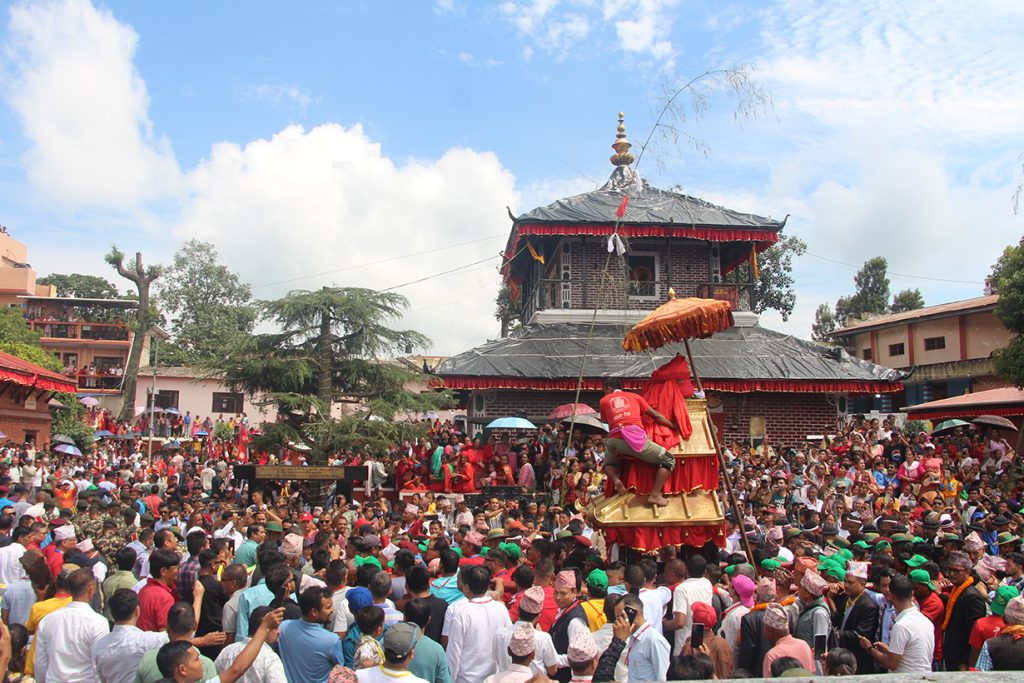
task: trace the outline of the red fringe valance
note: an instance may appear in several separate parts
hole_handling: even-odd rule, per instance
[[[41,390],[73,393],[77,391],[76,384],[69,382],[64,382],[42,377],[14,372],[0,368],[0,381],[9,381],[19,385],[36,388]]]
[[[904,390],[903,383],[897,382],[818,381],[814,380],[757,380],[701,379],[705,390],[739,393],[759,392],[774,393],[841,393],[858,394],[891,393]],[[494,377],[448,376],[435,381],[435,388],[462,389],[519,389],[557,391],[576,391],[577,379],[547,379]],[[581,389],[585,391],[600,391],[603,387],[603,379],[583,379]],[[646,384],[646,379],[624,380],[624,388],[629,390],[642,389]]]
[[[725,548],[726,538],[724,524],[680,527],[654,527],[648,526],[626,527],[604,527],[602,531],[608,543],[616,543],[643,552],[654,552],[666,546],[686,545],[701,548],[709,541],[721,548]]]
[[[920,420],[937,420],[953,418],[962,418],[977,417],[983,415],[992,415],[1013,417],[1018,416],[1024,416],[1024,406],[1000,408],[984,407],[957,409],[931,410],[914,412],[912,406],[906,409],[909,419]]]

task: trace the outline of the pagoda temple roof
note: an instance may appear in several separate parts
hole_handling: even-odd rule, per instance
[[[640,386],[655,369],[683,351],[683,344],[671,345],[650,353],[626,354],[621,344],[626,328],[619,324],[595,324],[592,333],[587,323],[529,324],[510,335],[449,358],[434,371],[449,389],[505,388],[510,389],[575,390],[584,353],[583,390],[599,390],[603,378],[616,377],[625,380],[627,388]],[[855,358],[840,348],[823,346],[755,325],[733,327],[707,339],[690,341],[694,359],[706,390],[743,392],[756,391],[775,392],[884,393],[899,391],[906,373]]]
[[[657,188],[638,178],[638,174],[629,166],[619,166],[614,169],[608,181],[598,189],[558,200],[546,206],[533,209],[515,218],[515,224],[538,223],[571,224],[592,223],[613,225],[616,221],[616,213],[625,195],[630,196],[620,225],[651,225],[714,228],[734,228],[769,233],[761,237],[771,240],[771,234],[779,232],[784,226],[785,221],[734,211],[688,195]]]

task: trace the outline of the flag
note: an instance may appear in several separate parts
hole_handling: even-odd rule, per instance
[[[239,458],[248,461],[247,450],[248,446],[251,441],[251,437],[245,424],[242,424],[239,430],[237,439],[238,453]]]
[[[539,261],[542,265],[546,262],[543,254],[539,254],[534,247],[531,242],[527,241],[527,247],[530,253],[534,260]]]
[[[622,201],[616,212],[617,217],[620,218],[624,217],[625,212],[628,204],[629,199],[628,195],[624,196]]]
[[[752,244],[751,251],[751,270],[754,281],[759,279],[759,271],[758,267],[757,258],[756,246]]]

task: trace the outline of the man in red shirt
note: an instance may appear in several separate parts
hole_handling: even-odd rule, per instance
[[[619,494],[627,491],[621,480],[621,456],[630,456],[658,467],[651,490],[647,497],[648,503],[655,506],[664,506],[669,503],[661,494],[675,463],[674,457],[664,448],[649,439],[642,425],[642,417],[646,415],[655,422],[678,432],[680,428],[650,406],[648,402],[638,394],[622,391],[620,380],[610,379],[604,382],[604,396],[600,402],[600,416],[609,426],[609,438],[605,441],[606,453],[603,468]]]
[[[976,664],[981,648],[985,641],[998,635],[1006,625],[1004,618],[1004,613],[1008,602],[1019,595],[1018,589],[1008,585],[998,586],[996,593],[990,604],[991,615],[981,618],[975,622],[969,637],[969,642],[971,649],[969,663],[972,667]]]
[[[913,569],[910,574],[914,596],[918,603],[921,613],[932,621],[935,629],[935,641],[933,657],[933,662],[941,663],[943,659],[942,648],[942,624],[945,612],[945,605],[937,592],[930,573],[923,569]]]
[[[169,610],[177,600],[176,583],[180,560],[177,553],[164,549],[159,549],[152,552],[149,559],[151,576],[139,593],[139,617],[137,623],[139,629],[147,631],[164,631],[167,627],[167,618]]]

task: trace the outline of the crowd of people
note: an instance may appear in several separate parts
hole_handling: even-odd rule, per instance
[[[666,547],[645,556],[608,543],[582,514],[590,498],[613,488],[618,471],[607,472],[609,439],[554,424],[528,434],[472,439],[450,423],[435,422],[421,441],[396,445],[386,453],[344,452],[331,456],[331,464],[369,465],[365,499],[294,482],[241,483],[233,478],[231,452],[159,451],[150,459],[130,442],[100,442],[95,453],[75,457],[12,444],[0,450],[0,665],[7,681],[372,682],[482,683],[638,681],[969,670],[1024,670],[1024,555],[1020,554],[1021,480],[1015,449],[999,430],[964,429],[942,437],[902,433],[894,419],[856,419],[819,444],[729,445],[723,456],[740,508],[727,510],[720,543],[700,548]]]

